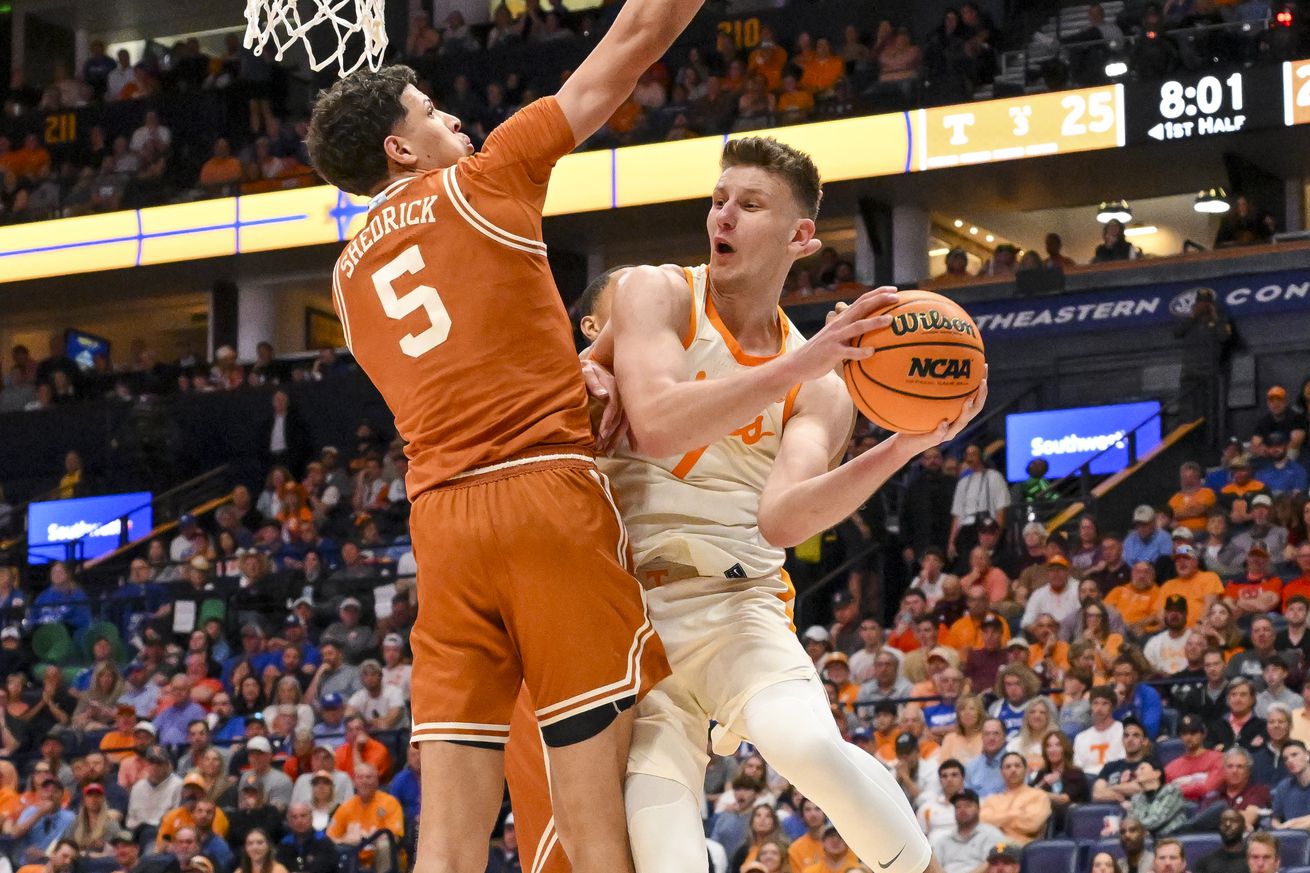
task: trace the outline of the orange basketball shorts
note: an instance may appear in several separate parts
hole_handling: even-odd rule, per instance
[[[485,468],[420,494],[412,506],[410,524],[416,562],[419,608],[413,631],[412,742],[441,740],[503,746],[508,740],[510,719],[521,684],[529,690],[542,730],[602,706],[639,699],[670,672],[664,651],[647,614],[644,590],[632,575],[626,533],[605,476],[583,455],[551,455],[517,459]]]

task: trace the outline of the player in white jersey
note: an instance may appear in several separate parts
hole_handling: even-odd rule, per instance
[[[707,222],[711,245],[710,263],[699,268],[641,267],[627,271],[616,288],[611,323],[595,345],[593,359],[613,364],[631,435],[604,466],[614,481],[651,614],[674,670],[638,707],[625,796],[637,873],[684,873],[707,870],[700,813],[709,719],[723,727],[721,752],[745,737],[775,769],[826,812],[856,854],[887,873],[920,873],[932,864],[930,848],[900,787],[877,760],[841,739],[820,680],[789,622],[792,590],[782,569],[784,549],[844,520],[896,471],[923,450],[954,435],[983,407],[985,384],[957,419],[921,436],[897,435],[839,468],[854,421],[853,405],[835,366],[872,353],[850,344],[867,331],[886,327],[888,319],[868,314],[894,297],[894,288],[870,292],[835,317],[807,344],[778,307],[783,282],[794,261],[819,250],[814,223],[821,194],[818,172],[807,156],[770,139],[748,138],[727,143]]]

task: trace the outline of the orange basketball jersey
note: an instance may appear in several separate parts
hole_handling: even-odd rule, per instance
[[[394,413],[410,459],[406,491],[410,499],[460,473],[542,450],[579,449],[591,444],[586,391],[573,345],[571,326],[547,262],[540,217],[552,168],[576,144],[566,118],[553,97],[529,104],[492,132],[481,151],[448,168],[398,179],[373,198],[365,225],[340,255],[333,273],[334,304],[343,326],[347,346]]]

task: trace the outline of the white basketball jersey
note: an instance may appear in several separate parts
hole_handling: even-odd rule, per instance
[[[782,567],[785,551],[765,541],[758,529],[759,499],[779,449],[782,432],[800,388],[799,384],[763,410],[761,414],[713,444],[682,455],[654,458],[633,452],[626,439],[610,458],[599,461],[612,480],[632,545],[636,566],[672,564],[694,567],[702,577],[758,578],[774,574]],[[778,354],[760,358],[746,354],[720,319],[708,291],[706,266],[684,269],[692,297],[692,316],[684,342],[681,375],[684,380],[723,378],[748,367],[757,366],[800,347],[806,340],[778,308],[783,340]]]

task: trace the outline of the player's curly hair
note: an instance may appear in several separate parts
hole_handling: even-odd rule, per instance
[[[389,176],[383,142],[407,113],[401,97],[407,85],[417,84],[414,70],[404,65],[390,65],[376,71],[362,69],[336,82],[319,94],[312,113],[306,142],[312,166],[327,182],[349,193],[363,195],[371,194]]]
[[[819,171],[809,155],[790,146],[768,137],[747,137],[728,141],[723,148],[720,164],[723,170],[736,166],[755,166],[780,176],[787,182],[798,204],[807,216],[812,220],[817,218],[822,198],[822,189]]]

